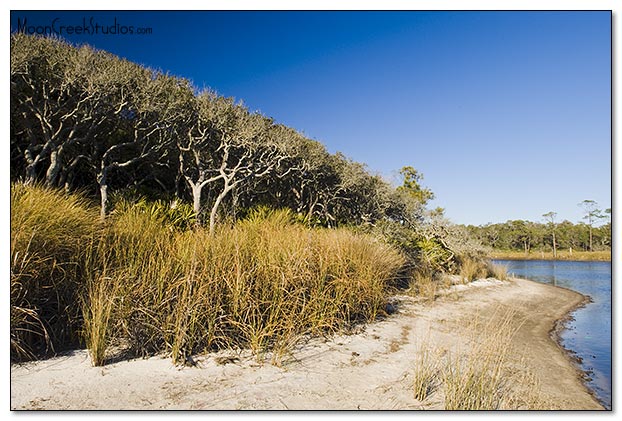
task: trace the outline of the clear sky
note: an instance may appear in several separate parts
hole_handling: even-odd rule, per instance
[[[89,44],[133,61],[191,79],[198,87],[208,86],[225,95],[244,100],[251,110],[257,110],[324,143],[330,152],[340,151],[348,157],[367,164],[370,171],[395,181],[398,169],[411,164],[425,175],[423,183],[437,195],[431,206],[446,207],[446,215],[455,223],[478,224],[516,219],[542,220],[542,213],[557,211],[559,220],[581,221],[580,202],[586,199],[596,200],[603,209],[611,206],[611,29],[609,12],[376,12],[12,12],[11,29],[17,29],[17,20],[27,18],[27,26],[83,26],[83,18],[87,24],[114,25],[152,28],[152,34],[138,35],[62,35],[70,41]]]

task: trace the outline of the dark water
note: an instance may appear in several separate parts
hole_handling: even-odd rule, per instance
[[[566,324],[567,329],[561,334],[562,344],[566,349],[575,352],[582,361],[581,366],[588,374],[591,379],[588,384],[606,408],[611,410],[611,389],[612,385],[611,356],[611,325],[612,321],[611,304],[611,262],[603,262],[539,261],[495,260],[495,263],[502,264],[508,268],[508,273],[515,276],[570,289],[591,297],[593,302],[578,310],[573,313],[573,320]]]

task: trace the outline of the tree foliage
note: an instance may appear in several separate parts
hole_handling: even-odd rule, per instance
[[[110,192],[138,189],[158,199],[190,200],[199,221],[208,220],[212,229],[219,217],[242,215],[250,208],[261,205],[290,208],[311,223],[329,226],[367,223],[372,224],[382,219],[413,220],[413,212],[421,212],[410,203],[432,195],[430,191],[416,187],[421,175],[411,167],[406,175],[404,191],[397,191],[380,177],[369,173],[366,167],[340,154],[331,154],[318,142],[307,138],[294,130],[246,108],[243,104],[209,90],[198,92],[187,80],[141,66],[86,46],[75,47],[60,39],[13,34],[11,38],[11,172],[13,180],[22,180],[27,183],[38,182],[72,191],[79,188],[99,197],[102,217],[108,213]]]
[[[426,205],[428,201],[433,199],[434,195],[431,190],[428,189],[421,186],[421,182],[423,179],[423,175],[411,166],[405,166],[400,170],[400,174],[403,178],[403,182],[402,186],[398,187],[398,190],[409,196],[422,205]]]
[[[339,153],[330,154],[321,143],[248,108],[242,103],[207,89],[199,92],[188,80],[139,65],[87,46],[74,46],[60,39],[14,34],[11,38],[11,180],[86,192],[99,201],[102,219],[114,208],[115,197],[141,196],[193,210],[195,224],[209,224],[211,232],[219,221],[243,217],[257,207],[290,208],[306,224],[330,227],[347,226],[369,227],[392,237],[416,263],[433,256],[438,267],[450,270],[456,261],[455,254],[479,250],[479,246],[466,240],[466,230],[453,225],[442,216],[442,211],[426,212],[426,205],[435,195],[422,185],[423,175],[410,165],[401,169],[402,185],[396,188],[363,165]]]
[[[605,216],[599,208],[597,203],[593,200],[583,200],[579,205],[584,209],[584,215],[583,219],[586,220],[589,228],[589,251],[593,251],[593,226],[595,222],[601,219],[605,218]]]

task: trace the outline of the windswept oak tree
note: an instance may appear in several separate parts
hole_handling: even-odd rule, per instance
[[[268,173],[260,177],[251,177],[244,183],[244,187],[233,190],[234,197],[231,198],[231,206],[233,215],[237,215],[237,210],[249,209],[259,206],[263,206],[292,209],[300,215],[304,207],[302,203],[293,200],[293,190],[292,186],[301,175],[305,169],[306,160],[298,147],[303,142],[311,142],[295,130],[281,124],[276,123],[270,119],[266,119],[267,127],[267,144],[275,145],[279,152],[273,169]]]
[[[77,49],[60,40],[26,36],[22,34],[13,34],[11,38],[11,115],[13,134],[11,140],[12,157],[23,165],[23,176],[26,183],[31,183],[43,176],[46,184],[56,186],[66,155],[76,148],[76,143],[92,134],[98,123],[97,117],[93,116],[94,104],[98,99],[96,93],[82,89],[83,78],[86,71],[92,71],[92,67],[88,69],[82,65],[88,55],[88,47]]]
[[[209,223],[210,231],[213,232],[219,209],[224,199],[236,188],[242,188],[253,179],[264,177],[276,169],[287,156],[282,146],[268,135],[272,121],[256,113],[251,113],[241,104],[236,104],[232,98],[224,98],[211,91],[204,91],[197,96],[196,120],[187,132],[187,136],[178,139],[177,146],[179,150],[179,170],[192,192],[194,210],[199,216],[202,211],[202,190],[209,185],[215,196],[210,206]]]
[[[23,177],[28,184],[42,178],[48,186],[63,186],[68,190],[88,184],[93,180],[97,183],[100,196],[102,217],[106,215],[108,206],[108,192],[111,174],[147,162],[161,166],[164,157],[172,152],[172,143],[186,122],[193,93],[188,82],[137,65],[104,52],[94,50],[87,46],[76,48],[60,40],[14,34],[12,38],[11,73],[12,131],[11,146],[13,162],[23,165]],[[84,179],[77,183],[76,174]]]
[[[112,172],[143,164],[152,166],[163,165],[169,162],[166,158],[175,153],[175,140],[181,136],[187,125],[189,112],[192,106],[193,92],[188,82],[184,80],[146,69],[142,70],[139,76],[131,81],[134,85],[131,101],[125,103],[122,92],[129,87],[121,85],[118,91],[118,101],[121,111],[121,120],[112,135],[96,146],[95,150],[97,159],[97,181],[100,192],[102,218],[107,212],[109,179]]]
[[[290,202],[290,207],[303,216],[311,223],[318,223],[322,225],[329,225],[331,218],[326,209],[326,202],[330,195],[329,191],[334,190],[338,179],[335,166],[336,157],[330,154],[321,143],[301,136],[292,138],[293,142],[291,143],[296,159],[295,165],[299,170],[290,174],[285,189]]]
[[[290,208],[310,224],[334,227],[341,225],[374,225],[383,219],[414,228],[421,220],[423,207],[433,194],[420,186],[421,174],[411,167],[404,169],[404,185],[396,189],[362,165],[338,153],[331,155],[321,143],[258,113],[251,112],[242,104],[208,90],[199,93],[187,80],[170,76],[87,46],[75,47],[60,39],[14,34],[11,38],[11,178],[28,182],[42,182],[49,186],[83,190],[99,197],[102,218],[109,213],[110,192],[138,188],[158,198],[170,198],[173,193],[180,199],[190,198],[199,224],[207,219],[212,232],[219,216],[229,209],[235,217],[258,205]]]

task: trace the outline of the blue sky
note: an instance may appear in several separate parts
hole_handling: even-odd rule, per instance
[[[424,174],[424,184],[437,195],[431,206],[446,207],[446,215],[455,223],[480,224],[516,219],[542,220],[542,213],[557,211],[559,220],[580,221],[582,211],[577,204],[585,199],[596,200],[603,209],[611,206],[610,12],[93,12],[12,12],[11,29],[17,28],[17,18],[26,18],[29,26],[64,25],[79,25],[93,17],[94,23],[153,28],[150,35],[65,35],[70,41],[90,44],[133,61],[191,79],[198,87],[209,86],[224,95],[242,99],[249,106],[324,143],[331,152],[339,151],[391,180],[402,166],[412,165]]]

